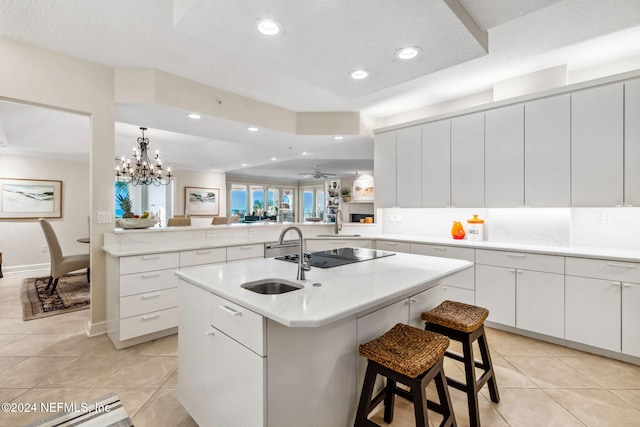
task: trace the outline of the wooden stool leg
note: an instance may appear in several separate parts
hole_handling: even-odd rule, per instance
[[[386,394],[384,400],[384,422],[390,423],[393,421],[394,413],[395,393],[396,387],[396,380],[387,379]]]
[[[497,384],[488,346],[486,341],[486,337],[484,332],[484,328],[482,326],[483,330],[478,338],[478,342],[484,368],[486,372],[490,370],[491,371],[489,380],[488,381],[488,386],[491,399],[494,403],[499,403],[500,399]]]
[[[367,368],[359,403],[355,420],[354,427],[366,427],[375,426],[376,424],[371,422],[367,418],[372,409],[371,406],[371,401],[375,385],[377,375],[370,362],[367,367]]]
[[[453,407],[448,390],[446,383],[446,377],[444,371],[442,366],[434,379],[439,399],[440,406],[443,411],[443,422],[441,423],[441,427],[456,427],[456,423],[455,418],[453,412]]]
[[[414,384],[411,388],[411,392],[414,408],[415,418],[417,427],[429,427],[428,419],[426,389],[418,385]]]
[[[468,339],[462,342],[465,368],[466,390],[468,404],[470,425],[472,427],[480,427],[480,421],[478,399],[476,387],[475,362],[471,337],[469,334]]]

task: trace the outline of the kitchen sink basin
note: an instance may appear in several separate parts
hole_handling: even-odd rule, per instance
[[[355,237],[361,237],[361,235],[357,234],[319,234],[315,236],[318,237],[326,237],[339,238],[346,237],[344,238]]]
[[[304,288],[303,285],[283,279],[273,278],[269,278],[248,282],[241,284],[241,287],[256,293],[268,295],[277,295]]]

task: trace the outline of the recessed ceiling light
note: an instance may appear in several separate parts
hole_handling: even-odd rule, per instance
[[[256,127],[250,127],[249,126],[248,131],[255,132],[256,132],[260,129]]]
[[[192,119],[200,119],[201,117],[201,115],[197,113],[191,113],[187,114],[188,117]]]
[[[398,49],[396,52],[396,57],[399,59],[403,60],[407,60],[415,58],[420,53],[420,49],[417,47],[403,47],[405,48]]]
[[[345,137],[341,136],[337,135],[339,136],[334,136],[334,139],[337,140],[341,140]]]
[[[244,167],[248,165],[246,163],[242,163],[243,168]]]
[[[272,161],[276,161],[277,160],[276,157],[272,157],[271,160]]]
[[[309,155],[307,154],[309,153],[305,152],[300,153],[304,156]]]
[[[358,80],[364,79],[368,77],[370,74],[370,72],[366,70],[362,69],[357,69],[359,70],[352,70],[350,74],[351,78]]]
[[[255,22],[255,28],[262,34],[268,36],[276,36],[282,33],[284,27],[280,23],[273,19],[267,18],[263,18],[265,19],[260,19]]]

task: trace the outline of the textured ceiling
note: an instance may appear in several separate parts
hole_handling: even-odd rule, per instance
[[[291,0],[0,0],[0,35],[115,68],[152,68],[294,111],[356,111],[369,118],[384,118],[491,89],[495,82],[566,63],[569,72],[640,54],[640,0],[298,0],[293,7]],[[172,110],[153,105],[117,105],[117,144],[134,137],[122,129],[150,126],[152,144],[169,140],[165,162],[211,170],[236,171],[241,163],[248,163],[254,173],[271,173],[273,156],[285,167],[296,159],[311,166],[321,161],[373,159],[371,140],[354,137],[339,144],[327,137],[290,135],[267,131],[248,137],[245,125],[208,117],[199,125],[210,127],[194,136],[171,115]],[[36,150],[23,134],[16,135],[15,115],[0,111],[0,118],[10,146],[0,153],[18,149],[21,143],[27,153]],[[277,18],[285,27],[283,35],[272,39],[260,38],[252,29],[256,19],[267,16]],[[488,37],[488,54],[484,50],[449,6],[457,2]],[[393,59],[395,49],[408,45],[419,45],[424,55],[406,63]],[[373,73],[368,81],[353,82],[347,75],[354,67],[364,67]],[[41,135],[54,135],[43,127],[46,120],[32,121],[26,128],[39,126]],[[61,151],[74,137],[72,133],[54,144]],[[176,148],[179,141],[189,141],[190,150]],[[46,146],[38,148],[48,153],[56,150]],[[184,152],[196,153],[189,161]],[[315,153],[303,157],[302,150]]]

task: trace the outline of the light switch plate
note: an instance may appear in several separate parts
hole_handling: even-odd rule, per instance
[[[106,224],[111,223],[111,213],[109,212],[103,211],[99,211],[97,215],[97,223],[102,224]]]

